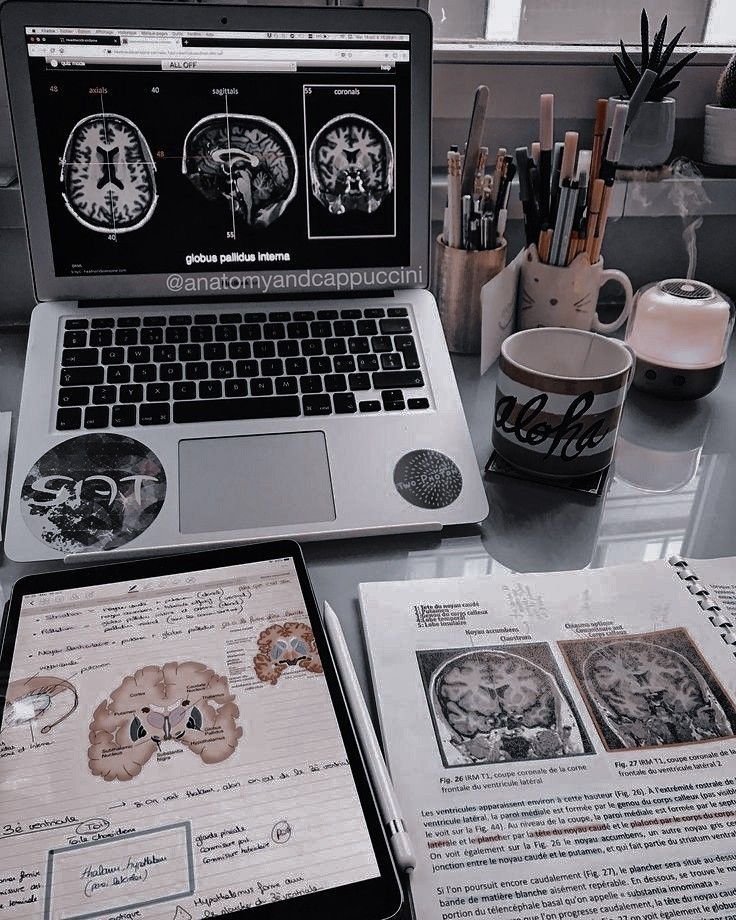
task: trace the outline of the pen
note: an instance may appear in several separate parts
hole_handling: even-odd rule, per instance
[[[448,158],[448,234],[444,241],[449,247],[460,248],[461,242],[461,204],[460,191],[461,173],[460,156],[459,152],[449,149]]]
[[[470,249],[470,235],[472,212],[472,197],[469,193],[462,196],[462,249]]]
[[[552,163],[552,153],[554,142],[554,94],[542,94],[540,98],[540,150],[539,157],[540,181],[540,218],[543,224],[550,222],[550,187]]]
[[[489,150],[487,146],[481,146],[479,156],[478,164],[475,177],[474,186],[474,195],[480,195],[483,183],[488,155]]]
[[[562,162],[564,150],[564,144],[560,143],[555,144],[553,160],[553,165],[551,177],[550,200],[547,224],[553,225],[556,219],[557,209],[557,204],[560,191],[560,181]]]
[[[540,160],[541,146],[540,142],[533,142],[531,146],[531,158],[535,165],[539,165]]]
[[[411,844],[382,752],[362,694],[339,619],[326,601],[324,607],[324,622],[343,688],[365,759],[396,863],[403,870],[409,872],[415,868],[416,863]]]

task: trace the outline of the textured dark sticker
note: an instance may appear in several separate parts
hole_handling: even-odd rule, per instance
[[[462,489],[462,475],[456,464],[447,456],[437,451],[426,449],[410,451],[398,461],[394,470],[394,481],[397,491],[408,502],[423,509],[434,509],[447,507],[457,499]]]
[[[93,550],[109,550],[126,544],[144,532],[156,518],[165,500],[166,478],[162,464],[154,453],[138,441],[120,434],[83,434],[53,447],[35,464],[26,477],[21,494],[21,510],[28,527],[38,539],[64,554]]]

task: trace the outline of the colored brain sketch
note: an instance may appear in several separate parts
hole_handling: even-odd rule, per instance
[[[274,624],[260,633],[258,640],[258,653],[254,659],[254,666],[257,677],[263,682],[275,685],[285,672],[297,667],[313,673],[324,673],[311,628],[304,623],[291,621],[283,624]]]

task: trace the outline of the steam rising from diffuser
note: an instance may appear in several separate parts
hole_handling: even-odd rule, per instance
[[[671,183],[671,199],[684,225],[682,236],[688,259],[688,268],[685,276],[689,281],[695,277],[697,265],[697,231],[704,222],[700,212],[711,202],[704,188],[702,175],[692,163],[685,159],[677,159],[673,165],[673,178],[680,181]]]

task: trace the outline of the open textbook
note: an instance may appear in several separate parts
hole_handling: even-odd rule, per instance
[[[529,576],[458,578],[361,585],[361,606],[387,759],[418,858],[411,887],[420,920],[464,920],[486,916],[501,920],[582,920],[672,920],[689,917],[736,919],[736,630],[736,559],[689,562],[678,559],[595,571]]]

